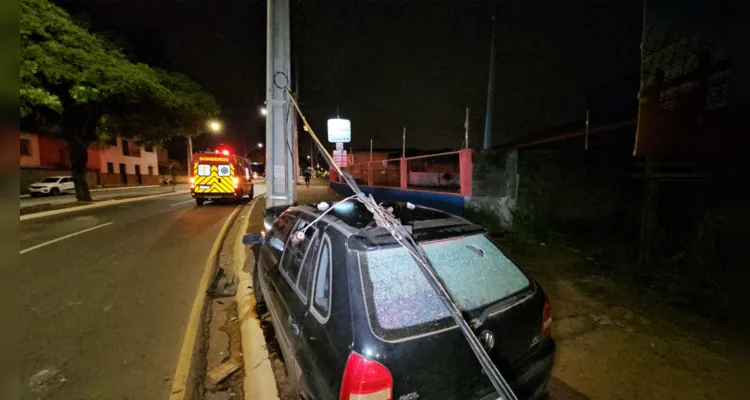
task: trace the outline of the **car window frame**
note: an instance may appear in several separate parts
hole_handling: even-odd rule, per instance
[[[332,247],[330,237],[326,234],[322,234],[321,241],[317,256],[315,260],[315,271],[312,282],[310,300],[310,313],[322,324],[326,324],[330,318],[332,305],[332,293],[333,289],[332,278],[333,274],[332,267]],[[328,280],[329,290],[327,298],[328,302],[328,308],[324,317],[318,309],[317,309],[314,301],[320,267],[321,267],[321,263],[320,263],[324,248],[328,248]]]
[[[278,263],[278,268],[279,272],[304,304],[307,305],[308,298],[306,293],[302,293],[297,284],[306,259],[309,255],[313,244],[316,237],[319,232],[317,228],[311,225],[311,221],[307,219],[302,215],[299,215],[296,220],[285,245],[284,251]],[[312,229],[315,231],[309,240],[308,247],[302,257],[296,279],[293,281],[283,267],[283,264],[287,257],[292,257],[287,251],[289,240],[300,222],[303,221],[307,224],[301,229]],[[293,260],[288,261],[293,263]]]

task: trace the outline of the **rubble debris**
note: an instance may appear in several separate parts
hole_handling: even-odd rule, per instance
[[[242,362],[238,359],[230,359],[230,360],[219,365],[211,369],[207,374],[207,378],[209,385],[213,387],[217,385],[242,367]]]

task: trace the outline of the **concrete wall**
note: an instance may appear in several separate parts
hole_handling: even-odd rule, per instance
[[[518,167],[518,150],[490,151],[474,152],[472,159],[472,191],[466,202],[466,215],[476,215],[491,229],[511,229],[513,225],[513,217],[517,206],[519,178]]]

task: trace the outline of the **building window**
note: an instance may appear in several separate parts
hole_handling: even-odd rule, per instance
[[[31,145],[29,140],[25,139],[21,139],[20,142],[20,156],[30,156],[31,154],[30,144]]]
[[[115,136],[116,137],[112,137],[107,140],[107,144],[110,146],[116,147],[117,145],[117,137]]]
[[[153,147],[151,146],[144,146],[144,151],[147,152],[152,153],[153,151]]]
[[[114,166],[112,162],[107,162],[107,173],[110,174],[114,174]]]
[[[125,140],[122,140],[122,151],[123,155],[128,156],[130,155],[129,143]]]
[[[153,168],[152,166],[148,166],[148,175],[153,175]]]

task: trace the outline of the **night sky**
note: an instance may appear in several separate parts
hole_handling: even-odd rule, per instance
[[[323,136],[326,119],[337,114],[352,121],[353,148],[367,148],[371,137],[377,147],[401,147],[401,126],[407,126],[407,146],[425,150],[460,147],[462,141],[464,108],[471,108],[470,145],[481,147],[489,60],[490,20],[494,10],[498,9],[496,90],[493,129],[493,145],[500,143],[584,117],[586,91],[638,70],[642,11],[637,2],[610,0],[573,1],[569,0],[484,2],[478,1],[292,1],[293,57],[298,57],[301,102],[311,124]],[[264,101],[265,75],[265,1],[64,0],[59,3],[76,17],[87,20],[92,29],[121,44],[132,59],[189,75],[217,98],[227,130],[222,140],[241,148],[264,140],[264,121],[257,111]],[[300,143],[304,152],[310,141],[302,132]]]

